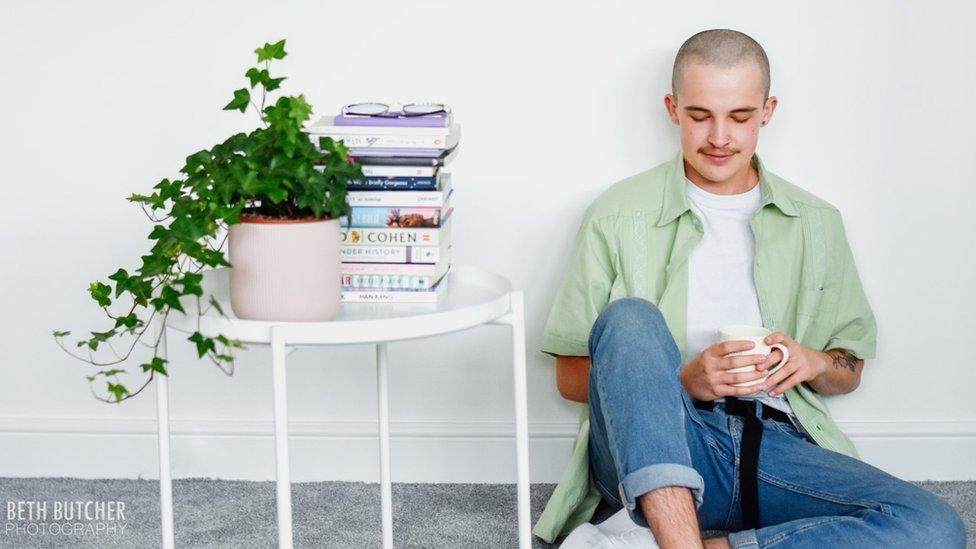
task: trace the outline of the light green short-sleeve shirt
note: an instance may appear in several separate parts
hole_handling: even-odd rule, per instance
[[[587,208],[573,245],[571,260],[559,287],[543,333],[541,351],[551,355],[588,356],[588,336],[596,318],[609,302],[624,297],[640,297],[655,303],[662,312],[679,349],[684,353],[686,341],[687,258],[704,233],[700,221],[690,208],[685,194],[683,157],[680,151],[672,160],[613,184]],[[790,335],[804,346],[820,350],[842,348],[862,359],[875,358],[877,328],[857,271],[839,211],[834,206],[766,170],[758,155],[753,155],[752,164],[759,172],[762,204],[749,223],[755,237],[754,279],[764,327]],[[579,429],[568,465],[532,532],[549,543],[590,519],[601,497],[588,472],[589,405],[583,403],[579,418]],[[820,446],[857,458],[856,448],[834,422],[821,395],[804,382],[784,393],[798,420]]]

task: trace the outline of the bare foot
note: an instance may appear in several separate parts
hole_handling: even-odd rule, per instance
[[[731,549],[731,546],[726,536],[720,536],[718,537],[703,538],[703,544],[705,549]]]

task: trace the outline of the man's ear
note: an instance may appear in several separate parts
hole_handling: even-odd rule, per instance
[[[763,116],[761,124],[763,126],[768,124],[778,103],[778,99],[774,96],[770,96],[766,101],[763,110]]]
[[[675,96],[669,93],[664,96],[664,103],[669,117],[674,125],[680,126],[680,123],[677,112],[677,100]]]

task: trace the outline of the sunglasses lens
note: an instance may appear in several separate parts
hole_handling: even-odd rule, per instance
[[[378,103],[360,103],[349,105],[345,108],[345,113],[349,114],[371,116],[385,113],[388,109],[387,105]]]
[[[440,104],[411,104],[404,106],[403,111],[405,114],[414,115],[423,115],[441,112],[445,110],[444,106]]]

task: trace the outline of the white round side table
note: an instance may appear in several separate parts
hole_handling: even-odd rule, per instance
[[[392,549],[392,491],[390,473],[390,447],[387,382],[387,343],[454,332],[485,324],[506,325],[512,327],[516,436],[518,531],[520,549],[531,547],[524,316],[523,293],[502,276],[473,266],[453,265],[441,284],[437,303],[343,303],[337,318],[326,322],[277,322],[242,320],[234,317],[229,303],[229,269],[206,270],[202,284],[205,291],[216,298],[227,316],[221,316],[211,308],[198,322],[194,299],[183,301],[187,314],[171,313],[162,336],[162,351],[166,356],[167,328],[186,333],[200,332],[209,337],[221,334],[248,344],[270,344],[272,352],[278,536],[278,546],[283,549],[292,548],[292,518],[289,467],[286,374],[286,346],[291,345],[321,345],[373,343],[376,348],[383,548]],[[160,495],[163,548],[174,548],[167,375],[159,375],[156,382],[160,476]]]

